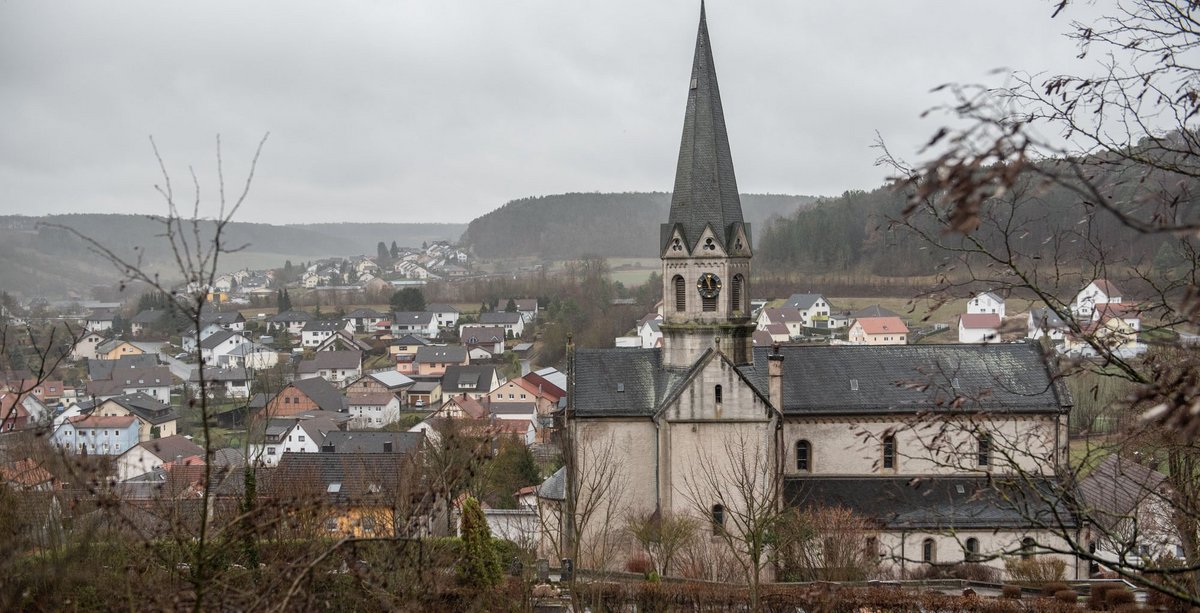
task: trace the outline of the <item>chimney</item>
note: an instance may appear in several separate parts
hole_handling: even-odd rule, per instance
[[[772,345],[771,353],[768,357],[768,377],[769,381],[768,390],[769,401],[777,410],[782,411],[783,407],[782,379],[784,358],[779,351],[780,348],[778,343]]]

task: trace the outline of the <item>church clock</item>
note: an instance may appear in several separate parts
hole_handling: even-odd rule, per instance
[[[722,286],[720,277],[712,273],[705,273],[699,277],[697,284],[698,291],[701,297],[706,298],[716,298],[720,292]]]

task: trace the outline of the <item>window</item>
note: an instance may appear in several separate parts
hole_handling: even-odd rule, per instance
[[[896,448],[894,435],[889,434],[883,437],[882,446],[882,465],[885,470],[895,470],[896,466]]]
[[[1021,542],[1020,552],[1019,552],[1022,559],[1028,559],[1033,553],[1036,543],[1031,537],[1024,537]]]
[[[713,534],[720,534],[724,532],[725,528],[725,507],[719,503],[712,506],[711,511],[711,521]]]
[[[881,555],[879,548],[879,543],[877,537],[871,536],[866,538],[864,550],[868,559],[880,557]]]
[[[276,448],[272,446],[267,448],[267,455],[276,455]]]
[[[796,444],[796,467],[798,471],[807,472],[811,471],[811,446],[808,440],[799,440]]]
[[[978,450],[977,453],[977,462],[978,466],[985,467],[990,465],[990,436],[987,434],[982,434],[977,437]]]
[[[977,562],[979,559],[979,542],[977,538],[971,537],[966,540],[965,545],[965,561],[970,562]]]
[[[336,519],[332,518],[326,520],[325,524],[327,531],[332,532],[336,532],[338,529],[338,523]]]
[[[360,523],[363,530],[368,532],[372,532],[375,527],[375,521],[373,517],[363,517]]]
[[[717,297],[702,297],[702,310],[706,312],[713,312],[717,310]]]
[[[936,562],[936,546],[935,541],[931,538],[925,538],[922,543],[922,561],[928,563],[932,563]]]
[[[731,313],[741,313],[745,310],[742,302],[744,279],[742,275],[738,274],[732,278],[730,295],[731,309]]]
[[[683,277],[677,274],[672,280],[675,296],[675,312],[682,312],[686,310],[686,286]]]
[[[298,441],[301,442],[305,442],[305,436],[303,435],[298,435]]]
[[[723,402],[723,391],[722,386],[717,384],[714,389],[714,395],[715,403],[719,405]]]

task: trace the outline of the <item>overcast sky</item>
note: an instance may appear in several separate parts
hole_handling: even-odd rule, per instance
[[[519,0],[200,2],[65,0],[0,0],[0,213],[163,212],[155,193],[157,167],[147,137],[153,134],[178,186],[186,183],[186,166],[195,165],[204,190],[214,191],[214,135],[222,135],[227,181],[241,180],[257,140],[270,131],[250,199],[237,219],[278,223],[340,221],[465,222],[514,198],[574,191],[667,191],[672,185],[698,17],[699,0]],[[1004,67],[1038,72],[1076,69],[1066,16],[1052,20],[1049,1],[963,2],[958,0],[886,2],[710,0],[706,9],[740,191],[824,195],[877,187],[887,172],[873,165],[877,130],[897,153],[910,158],[941,123],[919,115],[945,98],[928,90],[946,81],[1000,83],[991,70]]]

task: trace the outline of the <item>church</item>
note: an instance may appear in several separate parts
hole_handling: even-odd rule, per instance
[[[704,10],[702,5],[671,204],[659,241],[664,301],[661,349],[580,349],[569,354],[569,402],[565,410],[567,468],[543,485],[544,497],[568,501],[559,537],[579,544],[561,553],[578,555],[578,567],[622,569],[637,547],[623,527],[631,516],[693,516],[705,539],[746,528],[736,520],[751,513],[747,506],[850,509],[875,528],[870,543],[890,577],[913,576],[924,566],[980,561],[1003,571],[1004,560],[1057,555],[1066,565],[1066,579],[1079,578],[1085,570],[1075,557],[1052,552],[1063,549],[1061,530],[1079,530],[1058,502],[1044,493],[1067,458],[1067,421],[1071,401],[1036,344],[754,347],[751,309],[754,232],[744,223]]]

